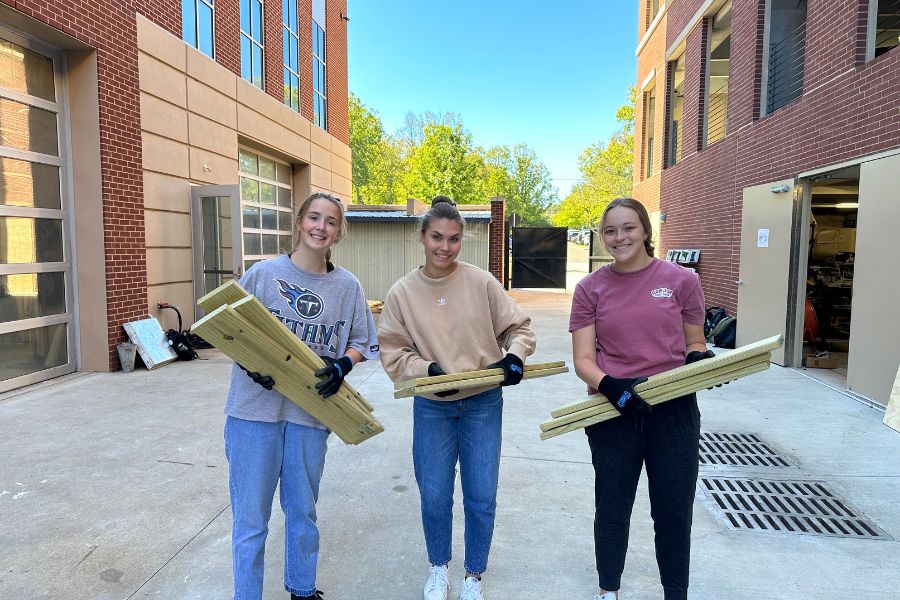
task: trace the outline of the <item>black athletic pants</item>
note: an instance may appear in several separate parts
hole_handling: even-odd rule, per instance
[[[655,406],[650,414],[644,417],[642,427],[630,417],[618,417],[586,428],[595,472],[595,516],[594,531],[596,560],[600,587],[611,591],[619,589],[628,543],[630,518],[642,465],[646,465],[652,518],[654,523],[656,556],[666,600],[686,600],[689,579],[690,541],[693,502],[698,471],[700,418],[695,395],[691,394]]]

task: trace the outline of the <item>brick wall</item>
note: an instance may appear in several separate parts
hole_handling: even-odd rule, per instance
[[[26,0],[13,2],[4,0],[6,4],[24,14],[97,48],[103,217],[105,234],[108,354],[111,368],[119,368],[115,345],[126,338],[121,323],[145,316],[147,291],[140,117],[138,83],[137,40],[135,12],[139,12],[174,34],[181,36],[180,3],[175,0],[153,0],[135,1],[97,0],[77,4],[69,0]]]
[[[667,13],[666,47],[671,46],[674,42],[685,29],[694,25],[691,21],[692,17],[703,4],[705,0],[672,0],[668,5]],[[737,4],[742,0],[733,0],[733,4]],[[746,1],[754,2],[757,0],[743,0]]]
[[[734,0],[734,6],[729,110],[729,133],[725,139],[688,157],[662,173],[661,207],[668,215],[662,233],[661,250],[677,247],[701,248],[700,269],[708,304],[724,305],[729,311],[736,312],[742,194],[745,187],[797,176],[801,172],[900,147],[900,50],[895,50],[869,63],[860,63],[860,11],[865,8],[860,1],[810,3],[810,44],[807,49],[804,97],[761,119],[757,118],[760,99],[762,26],[764,15],[755,0]],[[701,47],[687,42],[687,64],[696,67]],[[685,106],[699,102],[700,88],[686,89]]]
[[[341,14],[347,15],[347,7],[346,0],[326,0],[326,50],[328,132],[346,144],[349,144],[348,90],[347,63],[347,31],[348,23],[340,18]]]
[[[504,280],[503,275],[506,244],[505,241],[505,199],[501,197],[493,197],[490,202],[491,210],[491,220],[489,228],[489,271],[502,284]]]
[[[634,171],[632,196],[639,200],[651,211],[657,210],[659,206],[659,186],[663,147],[663,135],[665,120],[664,110],[665,76],[665,39],[666,15],[663,15],[660,22],[643,47],[637,58],[638,67],[637,84],[641,85],[655,69],[654,82],[644,90],[638,90],[639,95],[636,102]],[[653,175],[649,178],[645,177],[647,164],[646,155],[645,123],[647,118],[644,93],[655,88],[655,111],[654,132]],[[645,6],[649,6],[649,2],[645,2]]]
[[[704,18],[692,29],[686,40],[684,83],[684,94],[681,127],[681,160],[702,149],[703,141],[702,136],[703,132],[706,80],[706,52],[708,28],[708,21]]]
[[[140,113],[138,81],[138,59],[135,13],[139,13],[176,36],[181,38],[181,1],[174,0],[0,0],[14,9],[97,49],[102,190],[105,237],[109,361],[112,369],[120,368],[115,345],[126,337],[120,324],[146,315],[147,287]],[[338,139],[348,141],[346,90],[346,25],[336,14],[346,10],[345,0],[331,0],[328,10],[335,34],[329,33],[329,75],[336,87],[329,89],[329,111]],[[240,76],[239,0],[216,2],[216,61]],[[281,35],[281,0],[267,0],[265,4],[266,24],[266,65],[267,93],[283,102]],[[301,28],[301,94],[304,105],[304,115],[311,119],[311,0],[300,0]]]

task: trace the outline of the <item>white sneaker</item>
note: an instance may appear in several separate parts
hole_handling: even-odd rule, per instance
[[[601,595],[595,595],[593,600],[617,600],[616,592],[606,592]]]
[[[462,590],[460,594],[460,600],[484,600],[484,596],[481,587],[481,581],[473,576],[465,578]]]
[[[424,588],[424,600],[446,600],[449,586],[448,573],[448,569],[447,565],[442,565],[438,566],[431,566],[429,576]]]

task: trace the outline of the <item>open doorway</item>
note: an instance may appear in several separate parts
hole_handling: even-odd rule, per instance
[[[856,165],[809,178],[810,203],[808,263],[806,273],[806,296],[804,306],[803,348],[804,366],[813,370],[810,374],[830,380],[844,389],[846,380],[850,337],[859,194],[860,166]]]

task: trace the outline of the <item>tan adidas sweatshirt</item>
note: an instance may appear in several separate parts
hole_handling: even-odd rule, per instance
[[[378,328],[381,361],[389,377],[395,382],[426,376],[430,362],[437,362],[447,374],[481,369],[504,358],[504,349],[524,360],[535,351],[536,338],[530,327],[531,320],[506,293],[500,284],[489,272],[460,261],[456,270],[445,278],[431,279],[423,274],[421,267],[403,277],[392,286],[384,302]],[[424,396],[436,400],[458,400],[484,391],[492,386],[463,390],[451,396],[441,398],[431,395]]]

